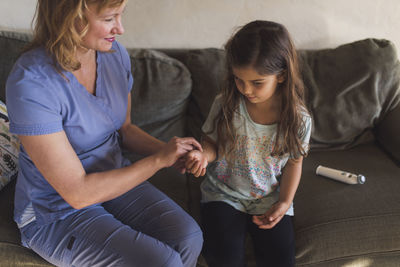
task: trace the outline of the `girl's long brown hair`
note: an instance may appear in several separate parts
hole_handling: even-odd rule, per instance
[[[237,31],[225,45],[227,74],[225,84],[222,89],[222,108],[214,122],[214,127],[217,127],[217,135],[218,157],[226,156],[233,150],[236,137],[236,131],[232,123],[234,116],[238,111],[240,94],[236,86],[232,69],[235,67],[253,67],[260,75],[283,75],[285,81],[278,85],[277,90],[281,90],[281,108],[280,117],[277,127],[277,132],[272,153],[273,156],[286,154],[287,153],[295,157],[307,154],[302,145],[301,138],[304,134],[304,128],[303,113],[307,110],[304,104],[304,87],[299,72],[297,54],[294,45],[286,28],[282,25],[274,22],[266,21],[253,21]]]
[[[58,71],[64,70],[69,71],[74,71],[79,69],[81,64],[75,57],[77,49],[81,47],[82,39],[87,32],[89,26],[87,20],[83,14],[90,4],[97,4],[97,12],[101,11],[105,8],[112,7],[116,7],[126,2],[128,0],[38,0],[34,19],[33,40],[25,50],[30,50],[39,47],[44,47],[48,53],[52,56],[56,67]],[[78,24],[82,26],[82,30],[78,32],[77,27]]]

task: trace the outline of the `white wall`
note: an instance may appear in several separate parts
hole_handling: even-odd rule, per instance
[[[263,19],[276,21],[284,24],[292,35],[298,48],[319,48],[334,47],[340,44],[370,37],[390,39],[400,49],[400,0],[394,0],[129,0],[124,17],[125,34],[118,39],[127,47],[162,48],[189,48],[222,47],[236,27],[255,19]],[[0,0],[0,29],[24,31],[29,31],[36,0]]]

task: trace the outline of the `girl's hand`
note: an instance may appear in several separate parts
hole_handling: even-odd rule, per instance
[[[195,177],[204,176],[206,172],[206,168],[208,164],[208,161],[206,155],[202,152],[198,150],[194,150],[190,152],[189,152],[186,157],[186,164],[185,166],[188,172],[193,174]]]
[[[187,137],[183,138],[174,137],[155,155],[161,162],[163,167],[169,167],[173,165],[182,170],[182,163],[178,160],[181,158],[188,152],[194,149],[199,149],[197,150],[202,151],[201,145],[195,139],[191,137]]]
[[[174,168],[182,174],[185,174],[186,173],[186,169],[185,165],[186,161],[185,156],[183,156],[177,160],[173,165]]]
[[[290,204],[283,202],[276,202],[265,214],[261,215],[254,215],[253,218],[253,222],[257,225],[258,225],[260,229],[270,229],[274,227],[283,217],[286,213],[290,206]]]

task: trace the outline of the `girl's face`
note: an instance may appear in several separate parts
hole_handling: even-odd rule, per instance
[[[115,41],[116,35],[122,35],[124,31],[121,20],[122,13],[125,7],[125,4],[115,8],[107,8],[103,9],[100,13],[97,13],[97,4],[88,5],[88,9],[84,13],[88,21],[88,25],[89,27],[87,32],[83,38],[82,46],[88,49],[104,52],[108,51],[111,49],[113,41]]]
[[[240,93],[245,96],[247,101],[254,104],[264,103],[269,100],[275,95],[278,83],[282,83],[284,79],[281,75],[261,75],[252,67],[245,67],[235,68],[232,69],[234,77],[236,86]]]

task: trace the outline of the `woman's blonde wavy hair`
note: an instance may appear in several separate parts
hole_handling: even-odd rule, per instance
[[[35,14],[33,22],[33,39],[26,49],[29,50],[39,47],[44,47],[53,58],[56,69],[61,72],[62,70],[73,71],[80,69],[81,65],[79,61],[75,57],[77,49],[81,47],[82,39],[87,32],[89,27],[88,22],[84,15],[84,11],[87,10],[89,5],[93,4],[97,4],[97,12],[101,12],[103,9],[117,7],[125,3],[128,0],[38,0]],[[76,25],[81,25],[83,30],[78,32]]]

